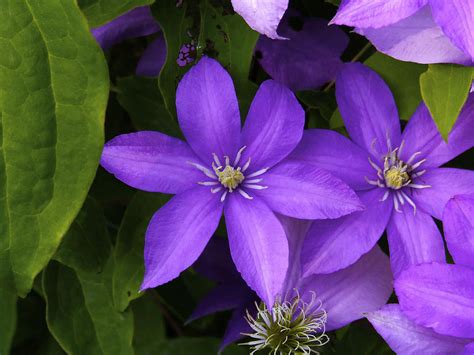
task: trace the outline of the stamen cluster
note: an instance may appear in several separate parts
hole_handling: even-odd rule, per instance
[[[306,303],[298,296],[291,301],[282,302],[277,300],[271,310],[267,309],[265,304],[256,304],[257,310],[257,314],[255,318],[247,311],[246,319],[254,333],[243,335],[256,339],[243,344],[250,346],[252,350],[251,354],[264,349],[269,349],[269,353],[274,355],[278,354],[282,355],[297,354],[320,354],[314,349],[324,345],[329,341],[329,337],[325,333],[325,324],[327,320],[327,314],[321,307],[321,302],[317,300],[314,293],[312,293],[312,298],[310,303]]]
[[[371,166],[376,170],[377,174],[378,180],[371,180],[366,177],[366,181],[372,185],[387,189],[381,200],[384,201],[388,198],[391,192],[393,192],[393,201],[396,212],[401,212],[399,207],[406,202],[416,211],[416,206],[413,200],[407,194],[404,190],[405,187],[415,189],[420,189],[432,187],[430,185],[414,183],[414,179],[423,175],[427,170],[416,171],[427,159],[422,159],[416,162],[414,161],[422,152],[415,152],[405,163],[400,157],[404,144],[404,140],[399,147],[392,149],[389,138],[387,141],[388,153],[383,158],[383,169],[373,162],[370,157],[368,159]]]
[[[199,182],[200,185],[209,186],[216,186],[210,189],[213,194],[222,191],[221,202],[225,200],[227,194],[236,191],[245,198],[250,200],[253,199],[243,188],[259,190],[266,189],[267,186],[258,185],[264,178],[255,178],[267,172],[269,168],[264,168],[245,176],[244,173],[250,166],[251,159],[249,158],[246,163],[242,166],[239,165],[243,151],[245,150],[246,146],[243,146],[238,152],[232,165],[229,156],[224,156],[224,165],[222,164],[219,158],[216,154],[213,154],[212,170],[209,169],[199,164],[190,162],[194,166],[212,180]]]

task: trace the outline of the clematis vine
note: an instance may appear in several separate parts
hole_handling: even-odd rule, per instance
[[[255,49],[257,59],[265,71],[274,79],[285,85],[294,91],[316,89],[335,78],[342,66],[341,55],[348,45],[349,38],[340,28],[333,26],[329,28],[327,20],[316,18],[306,18],[292,12],[287,12],[279,26],[277,31],[290,40],[274,40],[264,36],[260,36]],[[292,28],[289,21],[299,21],[302,27],[297,29]]]
[[[364,208],[355,193],[344,183],[327,172],[314,166],[296,162],[287,163],[286,158],[297,145],[303,134],[304,112],[291,90],[274,81],[266,81],[260,87],[251,105],[244,127],[241,132],[239,110],[232,79],[216,60],[204,57],[183,77],[177,88],[176,103],[179,124],[187,142],[156,132],[145,131],[118,136],[105,145],[101,160],[102,166],[121,180],[133,187],[148,191],[177,194],[153,216],[146,233],[145,254],[145,277],[141,289],[159,286],[175,278],[198,258],[217,227],[224,211],[232,257],[244,280],[269,305],[273,305],[275,292],[281,288],[288,265],[288,246],[284,231],[274,212],[302,219],[336,218]]]
[[[92,33],[101,47],[105,50],[108,49],[124,40],[156,34],[156,38],[148,46],[145,50],[137,65],[136,74],[142,76],[147,76],[151,77],[158,76],[165,62],[167,53],[165,40],[160,27],[152,15],[149,7],[138,7],[102,26],[92,29]]]
[[[392,281],[388,257],[377,247],[348,268],[328,275],[315,275],[303,278],[300,257],[304,239],[311,222],[278,216],[285,229],[288,240],[290,253],[290,261],[284,284],[274,297],[275,301],[271,306],[261,303],[257,296],[239,279],[237,272],[233,269],[226,252],[224,240],[214,239],[195,265],[197,271],[218,282],[218,286],[203,299],[190,317],[190,321],[215,312],[230,309],[234,310],[222,341],[221,349],[245,336],[251,339],[244,343],[251,347],[252,353],[263,349],[276,353],[288,354],[297,353],[308,354],[316,352],[318,348],[328,342],[329,338],[326,332],[340,328],[355,320],[362,318],[364,313],[379,309],[388,299],[392,291]]]
[[[375,46],[378,50],[399,60],[410,61],[421,63],[454,63],[468,65],[474,65],[474,2],[464,0],[400,0],[396,1],[378,0],[344,0],[331,23],[356,27],[355,31],[367,37]]]
[[[348,266],[373,247],[387,227],[392,269],[396,276],[409,265],[436,261],[445,262],[444,244],[440,233],[431,216],[441,220],[444,206],[453,195],[474,192],[474,171],[439,167],[474,145],[474,96],[469,98],[446,142],[442,139],[425,105],[421,104],[408,123],[402,135],[396,106],[389,88],[377,74],[360,63],[347,64],[336,79],[336,98],[347,130],[352,141],[337,132],[318,129],[306,131],[301,142],[289,157],[290,161],[309,164],[328,170],[354,188],[363,202],[367,207],[365,211],[358,212],[335,221],[315,221],[305,241],[302,258],[307,275],[315,272],[329,273]]]

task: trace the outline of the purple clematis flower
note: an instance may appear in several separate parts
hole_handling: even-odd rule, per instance
[[[454,63],[468,65],[473,65],[474,57],[474,2],[467,0],[344,0],[332,22],[355,27],[357,32],[365,36],[382,52],[400,60],[422,63]]]
[[[311,164],[329,171],[349,184],[367,207],[365,211],[357,212],[335,221],[315,221],[305,241],[302,258],[307,275],[316,272],[329,273],[348,266],[373,247],[387,227],[392,269],[396,276],[404,269],[413,264],[445,260],[444,244],[440,233],[431,216],[441,220],[445,205],[451,197],[457,194],[474,192],[474,171],[439,167],[474,145],[474,96],[469,98],[449,136],[449,145],[443,141],[425,105],[421,104],[402,133],[395,103],[389,88],[377,74],[360,63],[347,64],[336,80],[336,96],[341,114],[352,141],[340,134],[333,131],[316,129],[306,131],[301,142],[289,157],[289,161]]]
[[[137,65],[136,74],[142,76],[158,76],[166,60],[167,53],[165,40],[160,27],[152,15],[149,7],[138,7],[102,26],[92,29],[92,33],[101,47],[105,50],[110,48],[114,45],[128,39],[146,36],[153,34],[157,34],[156,38],[149,45],[144,52]]]
[[[400,305],[388,305],[380,310],[366,315],[369,320],[378,332],[382,335],[393,350],[400,354],[417,354],[421,353],[438,354],[474,354],[474,207],[474,194],[454,196],[446,205],[443,216],[443,224],[448,247],[457,265],[433,263],[414,266],[403,272],[395,282],[395,288]]]
[[[279,36],[277,32],[278,26],[288,7],[289,0],[231,0],[235,12],[241,15],[250,27],[256,31],[273,39],[284,39],[284,37]]]
[[[142,289],[158,286],[175,278],[198,258],[217,227],[224,211],[232,256],[237,268],[250,287],[269,304],[273,304],[275,291],[281,288],[288,265],[288,246],[284,231],[274,212],[302,219],[336,218],[363,208],[357,196],[345,183],[323,170],[307,164],[295,162],[287,163],[286,157],[298,144],[303,134],[304,112],[292,92],[281,84],[270,80],[261,85],[251,105],[244,127],[241,132],[239,110],[232,79],[217,61],[204,57],[183,78],[178,86],[176,97],[178,120],[187,143],[160,133],[146,131],[118,136],[105,145],[101,160],[102,166],[121,180],[133,187],[148,191],[177,194],[153,216],[146,233],[145,256],[146,269]]]
[[[221,349],[243,337],[242,333],[246,334],[259,333],[260,340],[266,340],[271,333],[263,320],[266,314],[271,319],[270,314],[296,316],[301,315],[296,313],[300,306],[305,308],[305,317],[300,321],[308,326],[303,328],[309,331],[308,338],[315,340],[311,344],[305,343],[304,339],[300,339],[300,345],[316,346],[328,340],[323,335],[325,331],[335,330],[363,317],[363,313],[379,309],[388,299],[392,291],[392,279],[388,258],[377,246],[349,268],[327,275],[314,275],[303,279],[300,261],[301,248],[311,222],[279,216],[288,238],[290,261],[283,286],[275,295],[276,302],[270,308],[260,304],[257,314],[254,303],[259,301],[258,297],[239,279],[238,274],[232,267],[225,245],[224,240],[214,239],[195,265],[197,271],[218,282],[218,286],[203,299],[191,316],[190,321],[218,311],[233,309],[233,314],[228,324],[222,343]],[[297,309],[292,314],[290,305]],[[288,317],[283,317],[280,321],[288,321]],[[260,344],[257,339],[253,346]],[[286,344],[292,344],[291,338]],[[262,323],[260,327],[254,323]]]
[[[279,33],[288,38],[288,41],[274,40],[261,35],[255,48],[259,62],[265,71],[274,79],[285,85],[294,91],[316,89],[335,78],[343,64],[340,58],[341,54],[347,47],[349,40],[348,36],[338,27],[328,27],[328,21],[317,18],[305,18],[291,15],[287,13],[279,25]],[[290,26],[289,21],[296,18],[301,20],[303,27],[297,31]]]

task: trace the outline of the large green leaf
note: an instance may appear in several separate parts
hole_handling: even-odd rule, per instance
[[[74,1],[66,0],[1,0],[0,5],[0,45],[2,49],[0,60],[0,218],[0,287],[10,288],[13,276],[19,295],[25,295],[31,287],[34,278],[48,262],[83,203],[97,167],[103,142],[103,122],[108,93],[108,78],[106,64],[102,53],[90,34],[86,22]]]
[[[420,78],[421,92],[423,99],[427,106],[442,136],[446,140],[450,132],[460,113],[463,106],[466,101],[471,87],[473,71],[472,67],[467,67],[451,64],[438,64],[434,65],[430,65],[428,70]]]
[[[225,14],[222,8],[217,8],[211,5],[208,0],[204,0],[200,2],[201,26],[199,41],[199,50],[201,54],[208,54],[216,57],[232,76],[242,111],[243,117],[246,113],[255,93],[257,86],[248,79],[255,45],[259,36],[258,32],[253,31],[246,23],[241,16],[234,14]]]
[[[119,91],[117,98],[122,107],[128,112],[136,129],[139,130],[155,130],[173,136],[180,137],[180,130],[176,120],[171,116],[165,105],[160,91],[156,83],[156,79],[143,77],[126,77],[118,80],[117,85]]]
[[[67,234],[54,258],[59,262],[52,262],[43,273],[43,287],[47,305],[47,326],[66,352],[73,354],[133,354],[132,344],[133,330],[133,316],[130,310],[120,312],[114,307],[112,293],[112,277],[114,266],[114,260],[112,252],[112,245],[108,237],[102,212],[92,200],[88,200]]]
[[[118,310],[122,311],[126,309],[130,301],[140,296],[139,289],[140,285],[143,280],[144,266],[144,245],[146,229],[153,214],[169,200],[169,196],[156,193],[148,193],[138,191],[130,203],[122,221],[117,239],[115,250],[115,268],[113,276],[113,291],[114,301]]]
[[[86,16],[91,27],[97,27],[110,21],[128,11],[136,7],[152,4],[155,0],[78,0],[79,6]]]

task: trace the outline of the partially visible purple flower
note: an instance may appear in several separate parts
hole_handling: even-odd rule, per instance
[[[265,36],[260,36],[256,46],[257,56],[259,62],[265,71],[274,79],[285,85],[294,91],[316,89],[335,78],[342,65],[341,55],[348,45],[349,39],[345,33],[338,27],[328,27],[327,21],[319,18],[300,18],[303,27],[298,30],[293,29],[288,22],[294,17],[287,14],[280,23],[279,33],[290,40],[273,40]]]
[[[279,23],[288,7],[289,0],[231,0],[235,12],[241,15],[250,27],[256,31],[273,39],[283,39],[285,38],[278,35],[277,30]]]
[[[176,95],[176,104],[179,123],[187,143],[160,133],[146,131],[118,136],[105,145],[101,160],[102,166],[121,180],[133,187],[147,191],[177,194],[153,216],[146,233],[145,254],[145,277],[141,289],[159,286],[175,278],[198,258],[217,227],[224,211],[232,257],[244,280],[269,305],[273,304],[275,292],[281,288],[288,265],[288,246],[284,231],[274,212],[302,219],[336,218],[364,208],[355,194],[345,183],[325,171],[310,165],[294,162],[287,164],[286,158],[301,140],[304,126],[304,112],[292,92],[281,84],[270,80],[261,85],[252,103],[244,126],[241,131],[238,104],[232,79],[217,61],[204,57],[187,72],[179,84]]]
[[[474,2],[464,0],[398,0],[394,1],[380,0],[344,0],[332,22],[341,25],[355,26],[357,32],[367,37],[375,46],[380,51],[397,59],[422,63],[454,63],[468,65],[473,65],[474,57]]]
[[[289,156],[289,160],[313,165],[331,172],[354,188],[363,202],[367,206],[366,210],[349,215],[335,221],[315,221],[305,241],[302,260],[308,275],[315,272],[329,273],[348,266],[373,247],[387,227],[392,267],[395,276],[410,265],[435,261],[444,262],[445,255],[442,237],[431,216],[441,220],[444,206],[452,196],[464,193],[474,193],[474,171],[439,167],[474,145],[474,96],[469,98],[448,138],[449,145],[442,138],[425,105],[421,105],[408,123],[402,135],[396,106],[389,88],[375,72],[360,64],[346,64],[336,81],[336,96],[343,119],[351,140],[333,131],[316,129],[306,131],[299,145]]]
[[[143,76],[158,76],[165,62],[167,53],[165,41],[159,25],[151,14],[150,8],[146,6],[136,8],[102,26],[92,29],[92,33],[101,47],[105,50],[110,48],[114,45],[128,39],[146,36],[153,34],[157,34],[156,38],[147,48],[143,54],[136,68],[136,74]]]
[[[325,331],[335,330],[363,317],[364,313],[378,309],[387,301],[392,291],[392,280],[388,258],[377,246],[374,249],[349,268],[327,275],[315,275],[303,279],[300,258],[303,241],[311,222],[279,216],[280,221],[285,229],[288,240],[290,257],[289,266],[283,286],[275,295],[275,304],[269,306],[259,304],[258,314],[254,304],[259,301],[256,295],[239,280],[236,272],[231,270],[229,262],[225,262],[221,257],[227,254],[222,247],[216,247],[217,241],[212,242],[195,265],[196,270],[218,282],[218,286],[200,302],[190,319],[191,320],[222,310],[235,309],[229,322],[222,342],[221,349],[243,337],[242,333],[249,334],[259,329],[259,338],[266,338],[275,330],[265,325],[254,325],[248,315],[258,323],[265,322],[265,317],[278,316],[281,321],[288,323],[291,315],[300,316],[299,307],[305,307],[306,311],[297,330],[304,337],[314,331],[314,342],[308,343],[308,339],[301,339],[301,345],[315,346],[327,340],[323,335]],[[257,339],[253,346],[263,345]],[[246,317],[251,324],[245,321]]]

